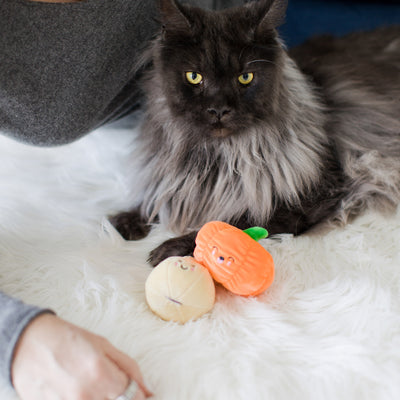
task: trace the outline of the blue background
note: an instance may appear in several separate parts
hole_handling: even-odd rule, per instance
[[[349,32],[370,29],[384,25],[400,24],[400,0],[289,0],[286,21],[279,29],[282,37],[289,47],[299,44],[309,37],[316,34],[329,33],[339,36]]]

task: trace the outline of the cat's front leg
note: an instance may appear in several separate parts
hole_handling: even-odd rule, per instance
[[[111,223],[118,231],[124,239],[129,240],[137,240],[142,239],[148,235],[151,229],[151,225],[147,221],[141,214],[138,207],[130,211],[121,213],[110,217],[109,220]]]
[[[148,261],[154,268],[157,265],[162,261],[167,258],[173,256],[192,256],[195,248],[195,239],[197,235],[197,230],[186,235],[170,239],[164,242],[158,247],[151,251]]]

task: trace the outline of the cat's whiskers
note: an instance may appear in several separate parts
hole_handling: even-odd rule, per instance
[[[246,63],[246,65],[247,65],[257,62],[264,62],[269,63],[275,65],[277,65],[272,61],[264,59],[257,59],[259,60],[254,60]]]

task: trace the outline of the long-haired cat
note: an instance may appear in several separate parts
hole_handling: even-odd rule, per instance
[[[132,210],[113,217],[112,222],[126,239],[136,239],[145,235],[151,222],[157,220],[181,236],[167,241],[151,253],[151,261],[154,265],[167,256],[191,254],[197,229],[210,220],[222,220],[242,228],[257,225],[266,227],[272,233],[290,233],[299,234],[324,221],[343,223],[371,206],[381,210],[393,209],[400,201],[400,27],[383,28],[372,32],[351,34],[343,38],[323,37],[311,40],[288,53],[275,30],[285,16],[285,0],[263,0],[220,11],[208,11],[180,4],[172,0],[161,0],[162,31],[146,54],[152,65],[145,79],[147,102],[135,157],[137,177],[135,183],[137,198]]]

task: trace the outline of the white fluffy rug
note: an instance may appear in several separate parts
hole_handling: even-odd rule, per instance
[[[267,240],[262,242],[275,258],[276,280],[268,291],[257,298],[240,298],[218,287],[215,308],[199,320],[182,325],[162,321],[150,311],[145,302],[144,283],[151,269],[145,262],[148,251],[170,235],[158,227],[142,242],[125,242],[107,222],[105,216],[127,208],[130,191],[125,182],[132,133],[125,126],[102,129],[71,145],[50,149],[34,148],[0,137],[0,289],[29,303],[53,308],[59,316],[107,337],[112,343],[136,359],[156,400],[257,400],[348,399],[379,400],[400,399],[400,211],[391,218],[369,213],[343,229],[337,229],[326,234],[300,237],[283,236],[281,241]],[[15,396],[4,387],[0,387],[0,399],[11,400]]]

